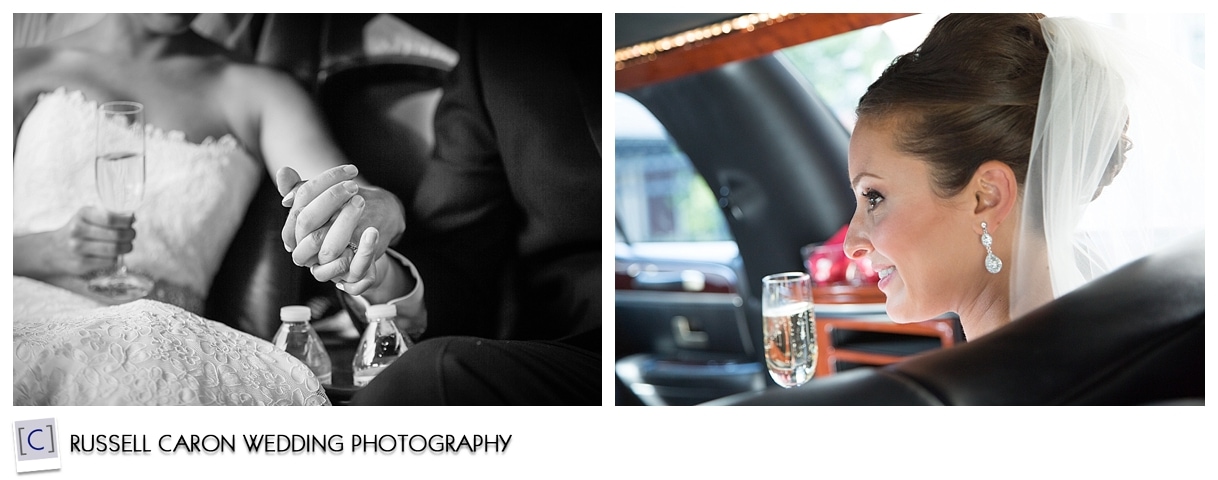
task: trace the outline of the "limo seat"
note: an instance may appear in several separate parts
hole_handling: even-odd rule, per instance
[[[279,308],[286,305],[302,304],[317,292],[319,283],[313,280],[306,270],[295,265],[283,246],[280,231],[286,219],[287,210],[278,205],[279,194],[269,175],[265,175],[213,281],[205,307],[204,316],[253,335],[270,340],[279,326]]]
[[[1134,262],[1052,302],[1001,329],[969,343],[880,368],[860,368],[809,383],[800,388],[737,395],[713,401],[709,405],[1078,405],[1203,404],[1205,351],[1204,316],[1204,236],[1199,235],[1172,248]]]

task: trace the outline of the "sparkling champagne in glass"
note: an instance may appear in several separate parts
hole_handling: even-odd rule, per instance
[[[815,341],[814,314],[810,277],[807,273],[791,272],[770,275],[763,278],[763,296],[762,301],[764,348],[767,367],[773,380],[784,388],[799,386],[811,379],[814,372],[817,354]]]
[[[97,130],[95,168],[97,190],[102,206],[112,213],[132,216],[142,200],[144,190],[145,160],[144,107],[137,102],[117,101],[100,104]],[[153,283],[150,278],[128,271],[120,254],[113,269],[102,271],[88,281],[90,291],[116,301],[129,301],[144,297],[151,291]]]

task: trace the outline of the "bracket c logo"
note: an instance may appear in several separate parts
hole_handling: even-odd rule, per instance
[[[22,472],[55,469],[59,469],[59,448],[54,417],[45,419],[14,421],[14,428],[16,451],[17,471]]]

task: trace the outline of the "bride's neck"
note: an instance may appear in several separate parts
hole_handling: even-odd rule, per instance
[[[169,56],[187,49],[194,33],[190,31],[176,34],[166,34],[150,31],[126,15],[109,14],[91,28],[81,32],[93,48],[100,50],[107,54],[135,59],[152,60]]]
[[[1005,325],[1010,322],[1009,297],[1009,286],[1005,274],[1001,277],[996,277],[982,287],[982,292],[975,297],[975,301],[958,312],[963,330],[967,340],[974,340]]]

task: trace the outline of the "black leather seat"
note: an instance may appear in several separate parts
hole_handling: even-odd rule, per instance
[[[990,334],[964,345],[928,354],[882,368],[862,368],[810,382],[800,388],[736,395],[708,403],[715,405],[1076,405],[1203,404],[1205,349],[1204,326],[1204,236],[1199,235],[1176,246],[1134,262],[1052,302]]]
[[[307,270],[295,265],[284,248],[280,232],[287,216],[287,210],[279,205],[279,194],[269,174],[265,175],[214,279],[207,299],[204,316],[264,339],[270,339],[279,327],[279,308],[286,305],[302,304],[317,288],[318,282],[313,281]]]

